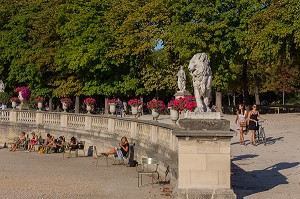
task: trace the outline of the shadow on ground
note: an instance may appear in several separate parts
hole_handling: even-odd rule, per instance
[[[278,171],[282,170],[289,169],[299,165],[299,162],[290,163],[286,162],[282,162],[266,168],[262,170],[246,171],[244,170],[234,163],[232,163],[232,187],[237,196],[238,199],[241,199],[247,196],[257,193],[266,191],[271,189],[281,184],[288,184],[287,178]],[[235,157],[235,160],[238,160],[248,158],[253,158],[257,155],[247,155],[243,157]]]
[[[266,145],[270,145],[274,144],[278,141],[283,141],[284,137],[280,136],[282,137],[273,138],[275,137],[267,137],[266,140]],[[247,144],[251,141],[249,139],[245,139],[245,143]],[[241,144],[238,142],[234,142],[232,143],[230,144],[232,145]],[[264,144],[260,141],[258,144],[261,145],[259,144]]]

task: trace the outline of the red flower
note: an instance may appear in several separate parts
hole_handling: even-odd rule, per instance
[[[93,98],[86,98],[84,101],[85,104],[90,106],[96,103],[96,100]]]
[[[43,97],[38,97],[34,100],[37,102],[41,102],[45,101],[45,98]]]
[[[137,99],[132,99],[128,101],[128,105],[133,106],[138,106],[142,104],[141,100]]]
[[[154,99],[152,100],[151,101],[147,103],[147,108],[153,110],[157,111],[161,110],[161,111],[165,109],[165,105],[164,105],[163,101]]]

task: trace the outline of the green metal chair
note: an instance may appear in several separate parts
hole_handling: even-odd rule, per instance
[[[104,157],[106,157],[106,162],[108,168],[108,156],[105,156],[101,154],[98,154],[97,148],[98,147],[94,146],[94,151],[96,158],[96,166],[98,166],[98,159]]]
[[[156,173],[158,177],[159,180],[159,174],[157,170],[158,168],[159,163],[157,159],[156,158],[152,158],[146,157],[148,158],[142,158],[142,164],[141,162],[142,170],[140,171],[138,171],[138,187],[142,186],[142,176],[145,175],[151,175],[152,177],[152,186],[154,186],[154,177]],[[152,165],[155,167],[155,170],[151,170],[149,169],[145,170],[145,168],[146,164],[148,168],[151,164]],[[140,180],[141,178],[141,182],[140,184]],[[152,166],[151,168],[153,168]]]

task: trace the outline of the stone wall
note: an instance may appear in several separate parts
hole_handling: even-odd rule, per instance
[[[182,126],[186,126],[186,128],[179,128],[173,125],[162,124],[157,122],[147,121],[109,116],[85,114],[77,114],[31,111],[2,111],[0,113],[0,145],[7,143],[23,131],[27,133],[34,131],[39,131],[45,138],[47,133],[57,136],[64,135],[68,141],[73,136],[86,142],[86,146],[98,145],[99,151],[105,151],[118,144],[122,136],[126,136],[130,143],[135,143],[135,159],[139,161],[141,157],[145,156],[150,157],[157,157],[160,163],[159,170],[162,177],[163,177],[167,167],[170,171],[168,177],[172,183],[177,185],[178,198],[235,198],[235,195],[231,189],[230,184],[230,141],[233,135],[229,128],[228,121],[222,120],[195,120],[191,121],[183,120]]]

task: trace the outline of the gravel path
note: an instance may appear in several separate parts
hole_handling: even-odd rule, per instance
[[[137,188],[137,180],[136,169],[124,166],[111,166],[107,167],[104,159],[100,160],[98,167],[95,166],[95,159],[90,157],[70,158],[63,159],[61,154],[45,154],[39,155],[35,153],[25,153],[24,151],[10,152],[5,149],[0,149],[0,198],[10,199],[21,198],[27,199],[44,198],[70,198],[74,199],[91,198],[101,198],[110,199],[121,198],[166,199],[171,197],[165,195],[164,189],[173,188],[169,186],[156,185],[154,189],[149,183],[152,178],[146,178],[148,184],[141,188]],[[232,161],[232,186],[238,198],[253,199],[263,199],[267,198],[278,199],[288,198],[291,199],[300,199],[300,128],[300,113],[294,113],[292,114],[280,114],[262,115],[267,118],[269,124],[265,126],[268,142],[266,146],[262,145],[255,146],[249,145],[245,146],[239,145],[239,135],[233,136],[231,149]],[[222,118],[230,120],[232,129],[236,129],[236,125],[234,124],[235,116],[225,114]],[[167,123],[171,123],[169,116],[160,116],[159,122]],[[245,139],[248,143],[251,136],[249,132]],[[150,115],[141,117],[141,119],[151,119]]]
[[[137,188],[137,177],[136,168],[132,167],[127,167],[123,165],[112,165],[113,160],[111,158],[109,163],[111,166],[107,167],[104,159],[99,161],[98,167],[95,166],[95,159],[90,157],[68,158],[63,159],[61,154],[38,154],[33,152],[29,153],[22,151],[10,152],[6,149],[0,149],[0,198],[11,199],[21,198],[25,199],[46,198],[56,199],[65,198],[80,199],[84,198],[95,199],[103,198],[108,199],[125,198],[137,198],[152,199],[156,198],[161,199],[171,198],[163,195],[163,189],[171,185],[164,186],[156,184],[154,189],[150,183],[152,178],[145,176],[142,183],[146,185],[141,188]]]

